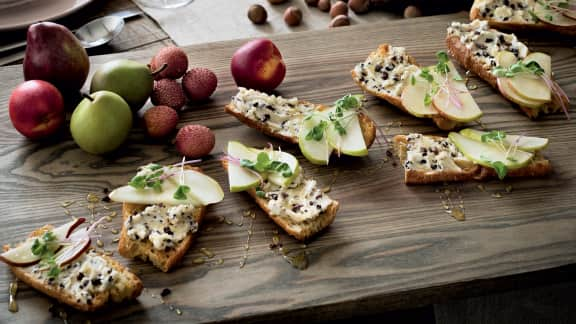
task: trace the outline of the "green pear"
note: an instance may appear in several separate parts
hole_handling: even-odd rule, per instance
[[[117,59],[104,64],[96,71],[91,81],[90,91],[91,93],[102,90],[107,90],[115,93],[121,96],[129,105],[134,111],[138,110],[145,104],[153,89],[153,74],[147,65],[139,62],[123,59]]]
[[[121,96],[109,91],[98,91],[88,96],[80,102],[73,112],[70,123],[70,131],[75,142],[85,151],[94,154],[103,154],[114,150],[120,146],[126,139],[132,126],[132,113],[129,106]]]

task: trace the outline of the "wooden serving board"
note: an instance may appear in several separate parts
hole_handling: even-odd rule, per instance
[[[170,273],[163,274],[149,264],[116,257],[139,273],[147,289],[137,301],[92,314],[67,313],[71,319],[151,321],[188,321],[199,322],[280,318],[327,318],[344,316],[416,303],[422,296],[441,296],[455,287],[465,288],[469,283],[572,264],[576,259],[576,164],[573,157],[576,150],[576,131],[573,121],[560,114],[530,121],[481,80],[471,78],[478,88],[472,92],[484,112],[483,123],[489,128],[550,138],[551,143],[545,153],[553,163],[554,172],[549,178],[487,182],[482,188],[475,182],[446,186],[407,186],[403,184],[403,170],[387,159],[387,146],[382,133],[366,158],[335,159],[328,167],[313,166],[304,160],[296,147],[283,144],[282,148],[297,155],[307,173],[325,186],[334,181],[330,195],[342,203],[334,225],[304,247],[309,259],[309,268],[303,271],[295,269],[270,247],[277,227],[260,213],[245,193],[227,193],[223,202],[210,208],[198,239],[186,256],[182,265]],[[60,203],[70,200],[77,202],[68,208],[76,216],[88,216],[85,200],[88,193],[104,196],[103,191],[125,184],[133,175],[137,167],[151,162],[174,163],[180,160],[172,145],[152,143],[139,127],[134,130],[128,144],[112,156],[100,157],[83,153],[67,135],[50,143],[29,142],[19,135],[10,124],[6,107],[10,92],[22,79],[21,66],[0,69],[0,155],[1,244],[17,242],[34,229],[46,223],[60,224],[69,219]],[[283,54],[288,67],[286,79],[278,90],[280,94],[328,104],[345,94],[359,92],[348,72],[382,42],[404,47],[422,64],[434,64],[434,53],[444,48],[445,29],[451,20],[465,20],[464,14],[415,19],[331,30],[288,34],[272,38]],[[199,165],[226,189],[228,180],[218,160],[228,140],[240,140],[249,145],[282,144],[243,125],[222,110],[236,90],[228,70],[231,55],[243,41],[232,41],[186,47],[192,65],[212,68],[219,77],[219,87],[211,103],[186,109],[179,124],[201,123],[215,130],[217,143],[212,155]],[[20,313],[6,312],[9,282],[14,279],[6,266],[0,267],[0,322],[39,322],[49,319],[50,299],[22,285],[18,297]],[[440,134],[432,123],[411,117],[371,97],[367,107],[389,141],[392,135],[413,132]],[[571,97],[576,101],[576,50],[553,42],[529,42],[533,50],[544,50],[552,55],[556,79]],[[444,210],[441,197],[449,192],[455,205],[464,204],[466,221],[457,221]],[[92,70],[100,63],[119,57],[148,61],[153,53],[146,51],[93,58]],[[120,229],[120,217],[116,216],[102,229],[104,249],[115,250],[111,229]],[[121,209],[119,204],[102,203],[96,208],[102,216]],[[304,248],[281,232],[280,238],[285,248]],[[164,305],[158,296],[164,287],[172,289]],[[256,209],[256,218],[243,217],[244,210]],[[216,255],[212,258],[206,257],[200,249],[207,249]]]

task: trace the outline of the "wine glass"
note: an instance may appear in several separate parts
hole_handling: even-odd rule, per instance
[[[187,5],[193,1],[194,0],[135,0],[135,1],[144,6],[152,8],[169,9],[178,8]]]

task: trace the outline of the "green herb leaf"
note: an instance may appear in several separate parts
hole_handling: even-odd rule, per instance
[[[485,143],[490,142],[500,142],[504,140],[506,136],[506,133],[502,131],[498,131],[494,130],[482,135],[481,137],[481,141]]]
[[[190,188],[186,185],[179,185],[173,196],[174,199],[179,200],[185,200],[187,199],[187,195],[190,191]]]
[[[155,171],[163,168],[161,167],[163,166],[156,164],[152,164],[147,167],[152,171]]]
[[[507,174],[507,168],[505,164],[503,162],[499,161],[495,161],[491,163],[492,168],[495,170],[500,180],[503,180]]]
[[[413,76],[415,75],[411,75],[410,79],[411,85],[415,85],[416,81],[415,77]]]
[[[341,135],[341,136],[346,135],[347,131],[346,130],[342,125],[340,122],[340,121],[337,120],[333,122],[335,130]]]
[[[144,189],[146,186],[146,177],[144,176],[136,176],[132,178],[128,184],[129,185],[137,189]]]
[[[533,74],[539,76],[545,73],[544,69],[536,62],[534,61],[525,64],[523,61],[519,61],[506,68],[499,66],[495,67],[491,73],[497,77],[503,77],[510,78],[514,77],[519,74],[524,73]]]
[[[528,10],[528,14],[529,13],[531,17],[534,22],[538,22],[539,21],[539,17],[535,14],[533,10]]]
[[[424,99],[424,103],[427,107],[428,106],[432,104],[432,95],[431,97],[430,93],[426,93]]]
[[[448,54],[444,51],[440,51],[436,53],[437,60],[438,58],[438,62],[435,67],[435,68],[437,72],[442,74],[446,74],[451,71],[450,70],[448,66],[449,59]]]
[[[456,74],[453,78],[453,80],[458,81],[464,81],[464,78],[458,74]]]
[[[314,126],[306,135],[305,140],[310,140],[321,141],[327,128],[328,124],[326,121],[321,121],[318,125]]]
[[[261,190],[258,188],[257,187],[256,193],[257,197],[262,198],[266,197],[265,196],[265,192]]]
[[[420,73],[419,76],[427,81],[431,83],[434,82],[434,78],[430,73],[429,69],[427,67],[423,67],[425,68],[422,68]]]
[[[243,159],[239,162],[241,166],[255,171],[259,173],[270,172],[280,173],[283,177],[289,177],[293,175],[289,165],[284,162],[271,160],[266,152],[260,152],[257,157],[257,161],[256,162],[245,159]]]
[[[355,109],[360,107],[362,103],[362,96],[360,95],[354,95],[348,94],[335,102],[335,104],[336,108],[340,108],[346,110]]]

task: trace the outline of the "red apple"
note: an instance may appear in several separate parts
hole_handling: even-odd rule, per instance
[[[268,39],[257,39],[249,42],[240,47],[234,54],[231,61],[231,71],[235,81],[238,86],[254,89],[267,92],[274,90],[283,80],[286,72],[286,67],[280,52],[273,42]]]
[[[46,81],[36,80],[31,80],[23,83],[16,87],[12,93],[9,100],[9,114],[13,125],[21,134],[31,139],[42,139],[54,133],[61,127],[65,120],[65,114],[63,97],[56,87]]]

